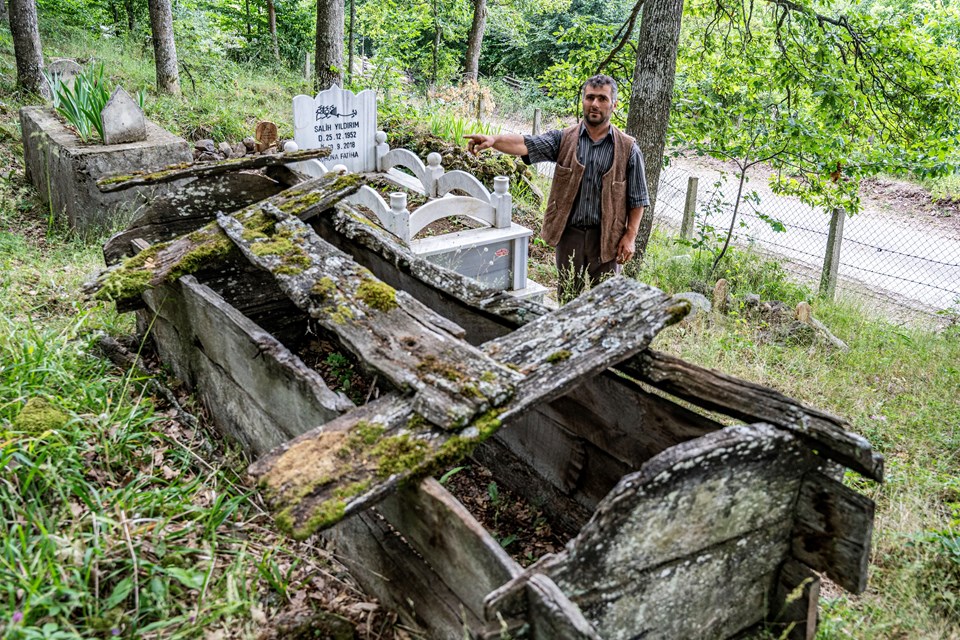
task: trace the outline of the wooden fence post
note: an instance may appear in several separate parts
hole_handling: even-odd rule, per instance
[[[536,108],[534,112],[532,131],[532,135],[539,135],[541,127],[541,122],[542,112],[540,108]]]
[[[692,241],[696,208],[696,202],[698,187],[698,177],[690,176],[688,179],[687,191],[681,228],[681,237]]]
[[[829,230],[820,285],[820,295],[829,300],[834,300],[838,274],[845,213],[843,209],[838,207],[833,210]]]

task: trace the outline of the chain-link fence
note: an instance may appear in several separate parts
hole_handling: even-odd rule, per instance
[[[869,296],[928,313],[944,310],[960,311],[960,229],[950,233],[900,214],[865,211],[843,221],[838,233],[838,292]],[[747,191],[756,190],[759,200],[741,203],[734,229],[734,243],[754,247],[777,258],[785,268],[818,284],[823,280],[832,214],[800,203],[799,199],[775,195],[764,185],[748,184]],[[680,230],[691,176],[699,178],[692,238],[697,239],[713,233],[724,235],[729,227],[738,185],[735,176],[715,169],[692,168],[680,165],[665,168],[661,176],[656,212],[656,224]]]

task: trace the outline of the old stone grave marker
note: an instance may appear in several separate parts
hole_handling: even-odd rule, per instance
[[[121,87],[117,86],[114,90],[110,98],[101,113],[103,121],[104,144],[111,145],[142,141],[147,138],[145,117],[137,102]]]
[[[257,124],[255,131],[255,136],[256,144],[255,151],[262,152],[274,145],[278,139],[278,129],[275,123],[268,121],[262,121]]]
[[[82,73],[82,67],[75,61],[71,59],[58,59],[51,62],[47,68],[47,73],[50,78],[54,79],[59,78],[63,84],[67,85],[72,90],[76,76]]]
[[[339,164],[353,172],[368,172],[376,170],[375,142],[376,124],[376,97],[374,91],[366,90],[357,94],[334,85],[313,98],[305,95],[296,96],[293,100],[294,139],[299,149],[330,148],[331,154],[323,163],[329,168]]]

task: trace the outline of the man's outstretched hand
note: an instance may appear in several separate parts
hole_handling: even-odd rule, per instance
[[[463,136],[468,140],[468,151],[476,156],[479,152],[493,147],[495,143],[495,137],[490,135],[478,134],[471,134]]]

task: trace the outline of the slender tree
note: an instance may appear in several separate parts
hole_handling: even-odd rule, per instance
[[[486,26],[487,6],[486,8],[487,0],[474,0],[474,10],[473,19],[469,35],[465,58],[465,64],[464,81],[478,80],[478,74],[479,60]]]
[[[170,0],[148,0],[153,41],[158,91],[176,95],[181,93],[179,81],[178,63],[174,38]]]
[[[127,21],[127,29],[129,34],[134,34],[136,30],[136,9],[134,0],[124,0],[124,4]]]
[[[644,157],[650,205],[643,218],[637,238],[637,252],[641,257],[645,252],[650,236],[657,193],[663,158],[673,92],[677,54],[683,6],[683,0],[644,0],[641,21],[637,43],[637,53],[629,106],[627,133],[635,137]]]
[[[48,95],[49,91],[43,75],[43,61],[35,0],[10,0],[9,15],[10,25],[17,67],[17,85],[27,91],[35,94]]]
[[[279,63],[281,59],[278,44],[276,13],[275,0],[267,0],[269,30],[274,58]]]
[[[353,76],[354,66],[355,38],[355,25],[356,13],[355,0],[350,0],[349,34],[348,41],[348,53],[347,76],[351,80]]]
[[[9,18],[7,7],[5,0],[0,0],[0,21],[7,22]]]
[[[335,84],[342,86],[343,78],[343,47],[345,6],[343,0],[317,0],[317,11],[315,65],[315,90],[320,91],[326,89]]]

